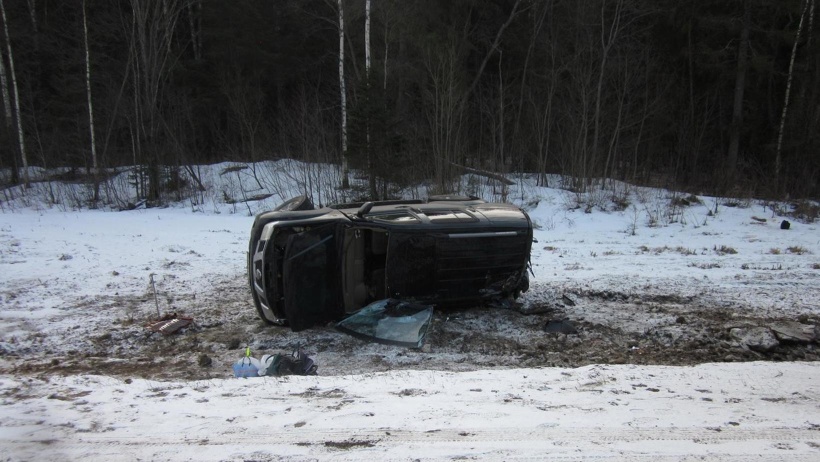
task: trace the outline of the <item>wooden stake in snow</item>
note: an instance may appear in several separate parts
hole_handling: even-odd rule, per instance
[[[152,285],[155,300],[155,304],[157,313],[157,319],[161,319],[160,309],[159,309],[157,292],[156,290],[154,278],[154,272],[149,275],[151,287]]]

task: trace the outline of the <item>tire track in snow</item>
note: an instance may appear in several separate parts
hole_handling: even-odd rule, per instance
[[[161,437],[140,435],[132,436],[81,434],[74,441],[52,440],[37,442],[0,438],[4,446],[14,452],[14,448],[34,449],[42,455],[55,452],[89,460],[102,460],[109,455],[137,450],[141,453],[152,452],[157,456],[188,453],[200,460],[221,460],[208,458],[209,451],[219,448],[212,454],[277,454],[277,448],[296,446],[308,455],[331,454],[338,460],[356,460],[367,454],[380,453],[380,460],[395,460],[395,455],[422,452],[420,459],[476,455],[507,460],[654,460],[770,460],[815,461],[820,455],[820,431],[790,428],[739,429],[673,428],[617,429],[579,427],[523,429],[508,428],[474,429],[408,430],[387,428],[375,429],[281,429],[274,432],[258,432],[205,437],[186,435]]]

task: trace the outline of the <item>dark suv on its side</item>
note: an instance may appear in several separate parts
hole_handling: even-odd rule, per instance
[[[488,203],[475,197],[453,196],[433,196],[426,201],[416,200],[390,201],[335,205],[318,209],[303,195],[282,204],[274,210],[257,215],[251,230],[248,259],[248,275],[253,300],[260,317],[268,323],[288,324],[296,331],[343,318],[372,302],[384,299],[410,299],[439,306],[464,305],[495,297],[516,297],[529,288],[528,269],[533,232],[531,220],[523,210],[510,204]]]

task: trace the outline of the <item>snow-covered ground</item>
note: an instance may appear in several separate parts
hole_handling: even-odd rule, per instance
[[[436,368],[424,369],[424,358],[436,356],[436,349],[406,353],[401,348],[360,344],[342,354],[315,352],[320,376],[248,379],[230,378],[230,362],[240,354],[239,349],[216,354],[208,380],[162,380],[121,373],[139,349],[141,364],[152,362],[146,351],[198,367],[192,339],[149,341],[141,326],[159,311],[192,314],[200,325],[245,324],[249,328],[231,333],[241,342],[286,339],[283,349],[300,340],[297,333],[277,334],[256,322],[243,275],[251,213],[273,206],[289,189],[250,206],[220,203],[220,196],[242,197],[234,190],[210,196],[210,203],[123,212],[70,210],[18,199],[3,204],[0,222],[0,438],[6,460],[294,460],[317,459],[348,460],[514,459],[559,460],[820,460],[820,365],[815,362],[741,362],[701,364],[689,367],[596,364],[577,368],[497,368],[470,371],[440,357]],[[532,288],[522,299],[524,309],[552,302],[558,293],[593,299],[562,307],[565,316],[614,329],[688,328],[680,318],[715,309],[740,318],[769,319],[817,329],[820,313],[820,241],[818,225],[787,218],[763,203],[684,195],[643,188],[625,188],[620,196],[630,204],[618,212],[610,201],[536,186],[529,180],[508,196],[527,209],[536,224]],[[372,373],[355,361],[372,354],[389,359],[387,365]],[[61,367],[73,362],[101,365],[98,374],[89,366],[74,375]],[[202,175],[210,191],[237,187],[207,183],[220,181],[219,174]],[[675,314],[662,314],[648,300],[678,305]],[[110,364],[121,364],[118,374],[104,375]],[[806,357],[814,359],[815,340],[807,346]],[[410,371],[399,359],[410,356],[414,364]],[[790,230],[779,229],[783,218],[792,221]],[[630,300],[626,309],[612,300]]]
[[[9,460],[189,460],[193,461],[344,460],[593,460],[650,461],[709,460],[817,461],[820,454],[820,368],[814,363],[754,363],[687,367],[591,366],[570,370],[555,368],[462,372],[402,371],[350,376],[234,379],[188,382],[125,381],[101,376],[52,377],[46,380],[4,377],[0,441]]]

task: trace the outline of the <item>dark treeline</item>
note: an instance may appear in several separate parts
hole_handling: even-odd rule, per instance
[[[820,190],[820,39],[813,0],[413,0],[371,0],[369,68],[366,59],[366,0],[41,0],[3,0],[2,93],[4,105],[0,162],[11,182],[28,182],[23,166],[75,167],[78,174],[101,182],[99,172],[111,167],[134,166],[134,181],[143,198],[158,200],[178,182],[196,180],[192,165],[230,160],[249,162],[285,157],[340,165],[346,153],[351,168],[370,179],[366,196],[389,197],[391,187],[430,178],[444,192],[464,166],[499,173],[519,172],[560,173],[573,180],[566,186],[581,190],[604,178],[704,192],[765,197],[817,197]],[[339,4],[344,16],[345,143],[340,87]]]

